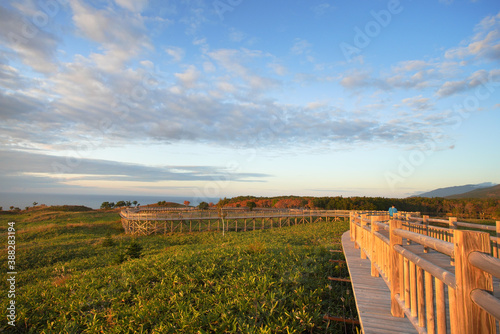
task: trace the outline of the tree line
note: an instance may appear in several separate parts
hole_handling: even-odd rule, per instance
[[[244,207],[250,205],[254,206],[250,202],[254,203],[257,208],[261,207],[266,208],[293,208],[314,209],[337,210],[371,210],[384,211],[393,205],[400,211],[407,211],[420,212],[424,214],[442,216],[449,214],[456,217],[465,218],[500,219],[500,199],[454,199],[417,197],[401,198],[367,197],[344,197],[340,196],[332,197],[304,197],[296,196],[266,197],[240,196],[230,199],[224,198],[219,201],[218,206],[233,207]]]
[[[107,201],[102,203],[100,208],[103,209],[111,209],[125,207],[137,206],[141,204],[137,203],[139,202],[135,200],[133,201],[119,201],[115,203],[116,202],[109,202]]]

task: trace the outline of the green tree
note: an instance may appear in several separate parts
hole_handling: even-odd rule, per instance
[[[203,210],[207,210],[209,208],[209,204],[206,202],[202,202],[198,205],[198,209]]]
[[[111,203],[106,201],[107,202],[104,202],[102,203],[100,208],[103,209],[111,209],[113,206],[112,207]]]
[[[248,201],[246,204],[246,205],[250,210],[251,211],[257,206],[255,202],[251,201]]]

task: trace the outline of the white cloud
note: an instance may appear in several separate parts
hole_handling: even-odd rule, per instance
[[[146,49],[153,49],[146,32],[143,20],[139,15],[117,15],[111,8],[97,9],[76,0],[70,2],[73,12],[73,22],[80,33],[85,37],[95,42],[100,43],[100,48],[104,51],[101,53],[91,53],[89,58],[92,59],[99,68],[109,72],[117,71],[123,68],[127,62],[137,56]]]
[[[148,4],[148,0],[115,0],[118,5],[122,7],[127,9],[132,12],[141,12]]]
[[[206,73],[212,73],[216,71],[216,67],[215,66],[212,62],[206,61],[203,64],[203,68]]]
[[[288,71],[286,67],[280,64],[274,63],[272,63],[268,65],[277,75],[282,76],[286,75]]]
[[[175,62],[180,62],[183,58],[185,54],[185,50],[179,47],[172,46],[165,49],[165,52],[172,57]]]
[[[449,59],[457,59],[466,61],[470,58],[476,59],[495,60],[500,60],[500,11],[498,14],[484,18],[475,28],[476,34],[469,40],[463,41],[464,46],[460,46],[455,48],[450,49],[445,53],[445,57]]]
[[[22,62],[30,67],[34,70],[41,73],[49,73],[57,70],[57,64],[56,53],[57,47],[60,42],[58,37],[34,25],[30,20],[26,19],[17,12],[1,7],[0,12],[0,40],[2,44],[11,49],[19,58]]]
[[[292,54],[297,55],[303,56],[309,62],[314,63],[315,61],[312,50],[312,44],[307,41],[307,40],[299,38],[296,38],[293,46],[292,46],[290,50]]]
[[[483,70],[478,70],[465,79],[452,81],[447,81],[437,90],[436,95],[442,98],[446,97],[462,92],[475,88],[481,85],[487,86],[496,83],[500,81],[500,70],[493,70],[489,71]],[[487,88],[492,90],[492,87]]]
[[[416,71],[420,71],[433,65],[427,62],[428,61],[418,60],[409,60],[407,61],[402,61],[395,65],[392,70],[396,73],[404,73]]]
[[[317,16],[321,16],[334,9],[334,7],[328,3],[322,3],[312,7],[312,10]]]
[[[409,106],[412,110],[417,111],[429,110],[433,108],[433,103],[432,103],[430,98],[422,97],[424,96],[420,95],[419,96],[408,98],[403,99],[402,101],[405,105]]]
[[[315,102],[310,102],[306,104],[305,109],[311,110],[320,109],[325,107],[329,104],[327,102],[323,101],[313,101]]]
[[[175,75],[178,79],[180,83],[184,88],[189,89],[194,88],[197,84],[198,81],[200,77],[200,73],[196,67],[192,65],[190,65],[185,72],[181,73],[175,73]]]
[[[245,34],[241,31],[234,28],[231,28],[229,31],[229,39],[234,42],[242,42],[245,38]]]

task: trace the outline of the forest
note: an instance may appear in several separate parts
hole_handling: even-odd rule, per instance
[[[444,216],[448,215],[460,218],[489,219],[500,219],[500,200],[496,199],[454,199],[417,197],[401,198],[367,197],[344,197],[340,196],[332,197],[310,197],[290,196],[268,197],[240,196],[229,199],[225,198],[219,200],[218,206],[233,207],[249,207],[248,203],[251,202],[255,203],[257,208],[294,208],[315,209],[338,210],[386,210],[393,205],[400,211],[414,211],[433,216]]]

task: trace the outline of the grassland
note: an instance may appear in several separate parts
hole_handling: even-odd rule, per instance
[[[117,213],[101,211],[76,212],[56,211],[48,209],[14,214],[0,214],[1,255],[2,271],[7,273],[7,228],[10,221],[16,222],[16,328],[8,325],[6,317],[1,317],[0,332],[25,333],[347,333],[356,332],[356,328],[340,323],[335,323],[322,319],[325,314],[356,317],[356,310],[350,284],[328,281],[327,276],[348,277],[346,266],[329,263],[329,259],[342,257],[342,253],[330,253],[330,249],[339,248],[341,234],[348,229],[348,222],[320,223],[251,232],[230,232],[223,236],[221,232],[198,232],[134,238],[124,234]],[[126,252],[134,242],[142,247],[142,258],[127,257]],[[8,304],[6,279],[2,279],[0,305],[4,311]]]

